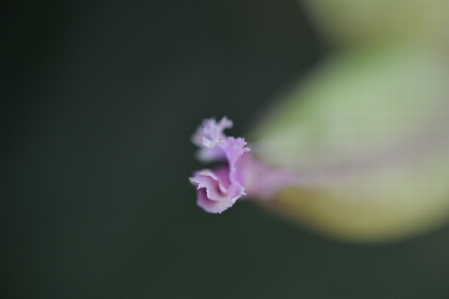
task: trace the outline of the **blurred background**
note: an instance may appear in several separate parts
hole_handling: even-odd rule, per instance
[[[229,135],[241,136],[262,111],[291,83],[304,77],[328,53],[300,3],[293,1],[130,1],[90,2],[74,1],[14,2],[1,3],[0,69],[1,125],[0,298],[449,298],[449,226],[401,243],[378,246],[345,243],[326,238],[264,212],[249,202],[242,201],[221,215],[208,214],[196,206],[196,193],[187,180],[192,171],[203,166],[194,159],[190,137],[203,118],[228,116],[235,124]]]

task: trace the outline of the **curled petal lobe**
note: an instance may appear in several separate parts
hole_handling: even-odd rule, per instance
[[[196,172],[192,178],[190,178],[191,183],[197,186],[197,204],[206,211],[212,213],[220,213],[232,206],[244,193],[244,187],[237,183],[232,184],[229,179],[229,172],[227,167],[222,167],[217,170],[213,171],[207,169]]]
[[[226,135],[224,135],[223,131],[228,128],[232,128],[233,123],[224,116],[218,123],[213,119],[207,119],[203,120],[202,124],[191,138],[193,143],[201,148],[197,153],[197,158],[201,161],[205,162],[209,162],[217,160],[222,160],[226,158],[224,151],[217,145],[223,144],[226,140]]]
[[[204,147],[213,148],[219,143],[223,142],[226,137],[223,133],[224,130],[228,128],[232,128],[233,123],[224,116],[218,123],[213,119],[205,119],[202,124],[197,130],[195,134],[193,135],[192,139],[195,144],[201,147],[206,146]]]

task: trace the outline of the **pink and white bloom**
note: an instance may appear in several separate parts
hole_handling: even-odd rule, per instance
[[[212,213],[221,213],[230,207],[240,198],[247,196],[262,199],[266,199],[270,198],[281,188],[299,181],[296,176],[287,172],[279,171],[264,165],[256,160],[251,154],[246,142],[243,138],[228,137],[222,132],[227,128],[232,128],[233,122],[224,117],[218,122],[213,119],[205,119],[192,138],[192,142],[200,147],[196,157],[201,161],[206,162],[225,160],[228,163],[213,170],[209,169],[205,169],[194,172],[192,177],[189,179],[192,184],[197,187],[197,204],[206,211]]]

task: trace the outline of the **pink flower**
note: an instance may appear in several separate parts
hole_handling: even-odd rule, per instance
[[[205,169],[194,172],[192,177],[189,179],[192,184],[197,187],[197,204],[206,211],[212,213],[221,213],[233,205],[238,199],[246,196],[246,190],[249,195],[262,199],[271,198],[276,192],[280,188],[298,181],[295,175],[272,169],[259,162],[248,153],[251,150],[246,146],[247,144],[243,138],[239,138],[229,137],[223,134],[224,129],[232,127],[233,123],[224,116],[218,123],[213,119],[205,119],[192,138],[192,142],[201,148],[197,154],[197,158],[204,162],[209,162],[219,160],[226,160],[227,164],[219,167],[215,170]]]

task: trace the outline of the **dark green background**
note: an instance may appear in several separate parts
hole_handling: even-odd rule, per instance
[[[304,76],[326,54],[301,7],[294,1],[229,1],[45,2],[9,2],[1,4],[1,152],[0,251],[0,298],[449,298],[449,231],[447,227],[418,238],[387,246],[350,245],[327,239],[266,214],[248,202],[240,202],[222,215],[207,214],[195,205],[195,192],[187,179],[191,172],[204,166],[194,160],[190,136],[204,117],[228,115],[236,125],[230,134],[239,136],[268,104],[290,83]]]

